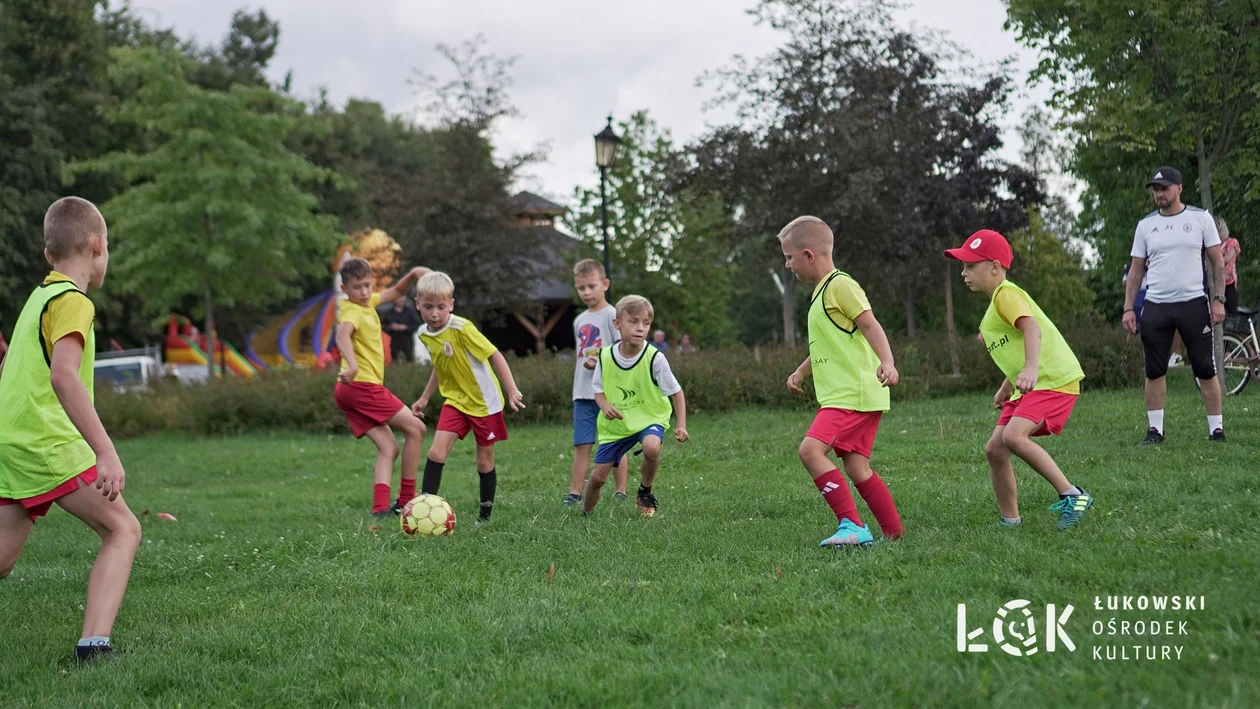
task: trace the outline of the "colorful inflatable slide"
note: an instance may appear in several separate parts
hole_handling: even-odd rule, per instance
[[[171,314],[164,343],[164,361],[177,367],[196,366],[206,369],[208,362],[206,337],[198,333],[186,317]],[[214,361],[216,368],[222,361],[229,371],[238,376],[252,377],[258,374],[257,368],[228,343],[216,338]]]

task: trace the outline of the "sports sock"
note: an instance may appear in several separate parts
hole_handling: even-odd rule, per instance
[[[641,496],[650,495],[652,490],[651,486],[646,486],[640,485],[638,489],[638,496],[643,497]]]
[[[388,510],[390,503],[389,499],[390,493],[390,485],[386,484],[376,483],[373,489],[373,503],[372,512],[380,512]]]
[[[1022,517],[1013,517],[1015,518],[1001,517],[1002,521],[1010,525],[1018,525],[1022,524]]]
[[[876,518],[884,537],[894,539],[901,537],[903,533],[903,527],[891,493],[884,482],[877,473],[872,472],[871,477],[856,486],[859,493]]]
[[[1077,496],[1083,494],[1083,490],[1076,486],[1072,486],[1069,490],[1059,494],[1060,499],[1070,496]]]
[[[108,656],[112,654],[112,648],[110,644],[110,638],[107,636],[94,636],[80,639],[75,649],[75,658],[80,661],[87,661],[99,656]]]
[[[813,480],[837,518],[838,523],[846,519],[859,526],[862,524],[858,515],[855,502],[849,489],[848,484],[842,473],[837,469],[833,469]]]
[[[1207,415],[1206,417],[1209,431],[1209,435],[1213,434],[1218,429],[1223,430],[1223,415]]]
[[[422,493],[427,494],[437,494],[441,483],[442,473],[444,467],[444,463],[439,463],[427,458],[423,473],[422,488]]]
[[[1154,428],[1162,435],[1164,432],[1164,410],[1147,410],[1149,427]]]
[[[497,472],[493,468],[490,472],[479,474],[480,492],[481,501],[480,506],[479,517],[483,519],[490,517],[492,512],[496,490],[497,482]]]
[[[405,505],[416,496],[416,479],[402,478],[401,482],[400,493],[398,500],[401,505]]]
[[[105,646],[110,646],[110,636],[90,636],[92,637],[81,638],[78,642],[78,647]]]

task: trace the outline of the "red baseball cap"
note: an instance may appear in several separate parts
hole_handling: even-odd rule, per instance
[[[943,255],[965,262],[997,261],[1005,268],[1009,269],[1013,258],[1013,252],[1007,240],[998,232],[986,229],[975,232],[958,248],[945,250]]]

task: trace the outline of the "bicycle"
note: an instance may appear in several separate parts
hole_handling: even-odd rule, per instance
[[[1257,310],[1249,308],[1239,307],[1235,313],[1227,314],[1224,326],[1224,365],[1222,369],[1222,389],[1225,395],[1235,395],[1242,392],[1251,379],[1260,377],[1260,338],[1258,338],[1254,320]]]

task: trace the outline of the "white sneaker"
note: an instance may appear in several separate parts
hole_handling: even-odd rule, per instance
[[[1168,364],[1169,367],[1175,367],[1180,365],[1183,360],[1181,355],[1173,353],[1170,357]]]

